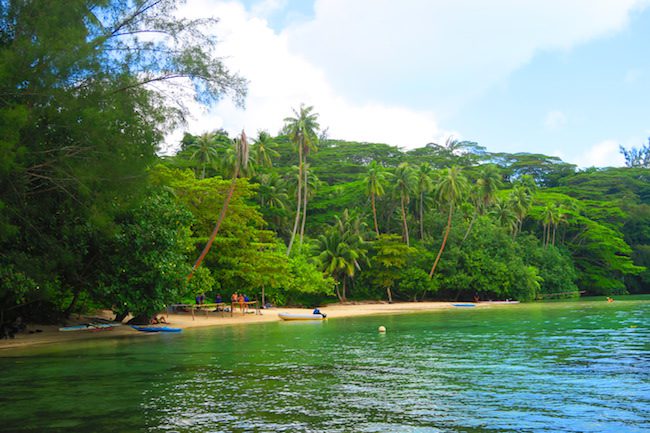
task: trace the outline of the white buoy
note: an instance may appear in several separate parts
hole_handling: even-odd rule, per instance
[[[378,330],[380,333],[384,333],[386,332],[386,328],[383,326],[379,326]]]

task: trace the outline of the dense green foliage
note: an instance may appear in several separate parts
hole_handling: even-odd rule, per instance
[[[154,81],[195,93],[199,101],[208,102],[227,94],[242,102],[245,82],[208,54],[214,41],[201,31],[212,22],[172,20],[173,1],[141,0],[126,2],[108,0],[53,2],[0,0],[0,249],[0,309],[3,315],[27,314],[53,320],[84,308],[101,307],[146,318],[170,303],[202,293],[210,297],[238,291],[276,303],[312,304],[338,299],[529,299],[557,296],[647,292],[650,286],[650,176],[647,166],[647,147],[623,151],[630,167],[581,170],[554,157],[523,153],[491,153],[473,141],[449,141],[406,151],[385,144],[323,139],[314,107],[300,106],[276,136],[261,130],[244,153],[224,130],[185,134],[176,155],[160,159],[155,152],[167,130],[181,121],[184,113],[166,100]],[[228,210],[211,249],[189,283],[187,277],[223,208]]]

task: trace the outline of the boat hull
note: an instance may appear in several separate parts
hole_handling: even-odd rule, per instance
[[[282,313],[277,314],[282,320],[289,321],[297,321],[304,320],[302,321],[317,320],[325,320],[326,318],[319,314],[300,314]]]
[[[144,332],[155,333],[165,332],[166,333],[177,333],[182,331],[182,329],[180,328],[164,327],[142,326],[132,326],[132,328],[138,331]]]

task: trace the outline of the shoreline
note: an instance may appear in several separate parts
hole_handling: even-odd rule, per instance
[[[8,354],[13,349],[31,348],[35,346],[54,345],[66,342],[144,336],[150,333],[136,331],[126,324],[106,330],[90,331],[86,330],[66,332],[59,331],[57,325],[47,325],[27,324],[28,331],[42,330],[39,332],[30,333],[24,332],[17,334],[15,339],[6,339],[0,340],[0,353]],[[243,314],[235,311],[232,318],[229,313],[197,312],[194,319],[190,313],[159,314],[165,316],[168,323],[164,325],[189,330],[197,328],[277,322],[283,320],[278,317],[279,312],[301,314],[310,313],[313,309],[297,308],[276,308],[259,310],[262,314]],[[386,303],[332,304],[320,309],[329,319],[378,315],[402,314],[452,309],[455,302],[404,302],[390,304]],[[492,306],[488,303],[478,303],[474,308],[483,308]]]

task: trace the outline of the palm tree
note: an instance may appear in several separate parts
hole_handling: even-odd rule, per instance
[[[475,209],[471,220],[467,230],[463,238],[462,242],[464,242],[468,236],[473,226],[474,221],[478,215],[483,215],[491,205],[495,204],[496,198],[496,194],[501,184],[501,176],[496,166],[492,165],[487,165],[482,168],[472,192],[474,197]]]
[[[515,214],[509,206],[508,202],[501,200],[497,200],[494,206],[492,211],[490,213],[502,227],[506,228],[510,234],[514,234],[516,230],[517,226],[517,219]]]
[[[276,145],[277,145],[272,136],[267,131],[258,131],[258,137],[254,139],[253,150],[255,157],[255,163],[260,167],[265,167],[269,168],[273,166],[272,162],[273,158],[277,158],[279,154],[275,149]]]
[[[306,218],[306,202],[303,206],[303,184],[303,173],[304,155],[306,150],[311,149],[315,149],[318,138],[317,133],[320,127],[317,122],[318,114],[312,113],[313,107],[306,107],[301,103],[299,111],[293,110],[295,117],[288,117],[284,119],[285,123],[284,130],[298,150],[299,160],[299,169],[297,195],[296,214],[292,233],[286,255],[290,255],[297,231],[300,220],[301,206],[303,209],[303,219]]]
[[[198,164],[202,167],[201,179],[205,179],[206,167],[219,157],[218,146],[215,133],[204,133],[195,139],[196,140],[188,146],[188,150],[191,151],[190,159],[196,160]]]
[[[379,232],[377,219],[376,202],[376,197],[381,197],[384,193],[384,186],[389,173],[379,164],[375,161],[372,161],[368,167],[368,171],[364,180],[366,187],[367,194],[369,194],[371,199],[371,205],[373,214],[374,226],[377,236],[379,236]]]
[[[233,140],[237,157],[235,161],[235,167],[231,183],[215,227],[209,239],[200,255],[193,266],[193,268],[187,278],[188,282],[192,278],[194,273],[198,268],[209,251],[213,242],[217,235],[224,218],[235,189],[237,181],[241,171],[246,171],[249,159],[249,148],[245,131],[244,133],[243,129],[239,140]]]
[[[304,235],[306,219],[307,205],[309,198],[313,197],[317,189],[320,182],[316,175],[310,171],[310,165],[305,162],[303,172],[304,177],[303,182],[303,215],[301,223],[300,236],[300,245],[302,246]],[[306,160],[306,154],[303,154],[305,158]]]
[[[417,173],[417,183],[416,188],[419,199],[419,212],[420,234],[420,239],[424,240],[424,221],[423,217],[425,200],[425,194],[433,191],[433,178],[432,180],[433,171],[431,165],[427,162],[420,164]]]
[[[517,227],[513,235],[514,238],[522,230],[523,221],[528,213],[529,210],[532,203],[532,199],[529,188],[525,186],[521,186],[517,185],[512,191],[509,198],[509,204],[516,216],[517,220]]]
[[[542,213],[543,235],[543,245],[545,249],[550,242],[551,232],[551,227],[555,220],[555,215],[556,211],[555,206],[557,206],[553,203],[545,206]]]
[[[415,180],[415,175],[408,163],[404,162],[399,165],[396,170],[394,175],[395,181],[395,191],[399,193],[403,228],[403,239],[407,245],[410,245],[409,235],[406,214],[406,206],[409,202]]]
[[[360,262],[368,262],[364,238],[367,233],[367,227],[360,215],[352,215],[346,208],[341,216],[336,216],[334,225],[329,228],[324,235],[319,236],[319,259],[323,267],[323,271],[331,275],[338,281],[342,283],[342,291],[336,288],[339,301],[345,302],[346,298],[347,278],[352,279],[357,270],[361,270]]]
[[[443,252],[451,229],[453,212],[456,204],[462,199],[468,188],[468,181],[461,172],[461,168],[457,166],[452,166],[446,170],[441,178],[437,187],[437,194],[438,202],[449,206],[447,226],[440,249],[428,277],[432,278],[438,263]]]
[[[287,207],[288,195],[286,191],[286,186],[282,178],[276,173],[272,173],[270,174],[264,174],[259,177],[259,182],[260,186],[258,192],[258,197],[260,201],[260,205],[264,207],[284,209]]]

